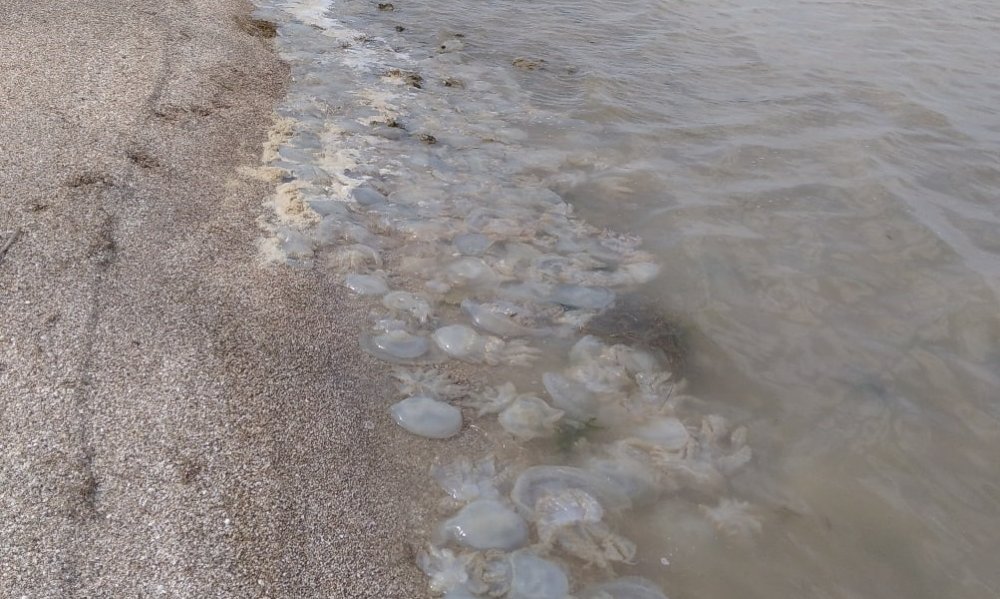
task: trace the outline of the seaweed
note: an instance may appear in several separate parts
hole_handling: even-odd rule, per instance
[[[689,326],[665,313],[657,306],[633,294],[619,298],[614,307],[595,317],[585,326],[583,332],[603,338],[610,342],[638,346],[661,353],[674,373],[683,373],[690,342],[690,333]]]
[[[555,442],[558,449],[563,453],[570,453],[575,447],[579,441],[602,429],[602,427],[596,424],[596,417],[583,422],[564,422],[559,425],[556,430]]]
[[[252,36],[267,39],[275,38],[277,35],[277,25],[270,21],[243,16],[236,17],[236,22],[239,29]]]

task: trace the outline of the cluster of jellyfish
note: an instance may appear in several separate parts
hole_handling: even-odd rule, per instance
[[[419,555],[419,566],[428,576],[431,591],[451,599],[500,596],[515,599],[567,598],[574,587],[570,573],[584,571],[593,582],[571,595],[580,599],[653,599],[665,597],[653,582],[636,576],[616,577],[616,566],[626,566],[636,559],[636,544],[615,531],[614,523],[632,509],[654,503],[663,495],[689,490],[701,496],[718,496],[725,490],[726,478],[751,459],[744,427],[732,427],[720,416],[703,417],[695,429],[680,418],[686,398],[650,353],[621,345],[607,345],[592,336],[583,336],[572,347],[564,370],[543,373],[545,396],[517,390],[512,381],[475,391],[458,384],[438,369],[398,368],[394,371],[403,399],[390,408],[395,422],[414,435],[443,440],[460,433],[465,413],[477,418],[495,415],[498,424],[510,437],[525,442],[555,436],[562,426],[599,431],[576,449],[569,460],[562,454],[558,464],[536,464],[508,471],[498,466],[493,456],[435,464],[429,471],[446,496],[441,505],[454,513],[440,523],[426,550]],[[704,507],[703,513],[720,531],[751,535],[759,525],[741,502],[724,499],[715,507]]]
[[[440,523],[417,560],[433,594],[448,598],[505,597],[512,599],[663,599],[663,591],[649,579],[619,574],[637,560],[637,545],[617,530],[628,512],[686,492],[718,499],[716,506],[703,506],[703,516],[724,532],[753,534],[760,526],[743,502],[726,497],[727,479],[751,459],[746,430],[715,415],[702,415],[657,354],[647,348],[608,343],[582,332],[589,321],[614,305],[617,297],[655,279],[660,270],[637,238],[596,228],[575,217],[571,204],[524,171],[552,160],[552,154],[533,156],[501,111],[466,96],[460,77],[506,81],[502,72],[478,70],[459,59],[399,52],[396,45],[341,25],[312,0],[290,0],[272,5],[266,16],[282,23],[279,45],[295,79],[266,153],[266,172],[279,183],[265,245],[269,257],[290,265],[331,269],[351,291],[372,298],[372,326],[359,341],[363,350],[393,366],[401,397],[390,409],[393,420],[409,434],[442,441],[457,436],[472,419],[486,419],[520,444],[570,439],[572,452],[531,464],[499,464],[493,455],[432,465],[429,474],[441,488],[449,514]],[[490,385],[460,385],[448,374],[449,361],[472,366]],[[332,47],[344,54],[337,69],[328,68]],[[512,378],[518,370],[542,375]]]

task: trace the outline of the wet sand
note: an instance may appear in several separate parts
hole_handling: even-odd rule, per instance
[[[125,4],[96,0],[0,0],[0,140],[0,245],[19,230],[0,266],[0,597],[419,597],[425,588],[403,536],[420,514],[403,505],[425,478],[426,447],[387,433],[389,388],[382,368],[359,353],[356,340],[365,309],[319,273],[261,267],[255,252],[261,204],[273,186],[236,174],[259,163],[261,145],[288,76],[267,38],[272,32],[248,22],[249,4],[241,0],[142,0]]]

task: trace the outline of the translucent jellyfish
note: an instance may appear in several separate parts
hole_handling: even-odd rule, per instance
[[[649,262],[640,262],[636,263],[623,265],[622,270],[624,270],[630,284],[639,285],[647,283],[651,281],[657,277],[660,271],[659,265]]]
[[[477,257],[463,257],[445,267],[444,274],[445,280],[452,285],[457,286],[481,287],[495,285],[499,280],[499,276],[485,261]]]
[[[340,213],[335,211],[331,216],[324,218],[324,223],[331,220],[340,229],[343,239],[352,243],[356,243],[368,246],[377,249],[381,248],[382,240],[377,236],[373,234],[365,227],[357,223],[345,222],[349,217]],[[332,202],[335,206],[340,207],[344,206],[339,202]]]
[[[517,307],[507,302],[497,302],[481,304],[468,299],[461,302],[461,308],[472,320],[477,327],[488,332],[502,337],[535,336],[545,334],[548,329],[540,328],[531,328],[518,323],[514,318],[518,311]]]
[[[517,283],[508,283],[500,285],[496,290],[499,296],[507,300],[516,302],[539,303],[550,303],[547,298],[551,294],[554,287],[553,285],[536,281],[528,281]],[[516,268],[513,273],[517,273]]]
[[[479,596],[472,593],[468,590],[462,587],[458,587],[453,589],[449,591],[444,595],[444,599],[478,599]]]
[[[497,365],[503,363],[520,366],[526,366],[541,353],[518,339],[506,342],[496,337],[480,334],[470,327],[456,324],[438,328],[432,336],[438,347],[451,357],[474,363],[486,363],[490,365]]]
[[[441,439],[453,436],[460,431],[462,424],[462,418],[460,410],[446,403],[424,396],[414,396],[401,401],[392,406],[391,412],[396,423],[411,433],[428,438]]]
[[[502,502],[494,499],[479,499],[470,503],[441,525],[440,534],[445,538],[452,539],[465,546],[479,550],[494,549],[509,551],[523,546],[528,540],[528,526],[524,519]]]
[[[730,425],[728,421],[725,417],[718,415],[710,415],[703,417],[700,435],[705,442],[716,444],[723,442],[730,432]]]
[[[629,257],[633,256],[638,252],[642,241],[640,237],[635,235],[616,232],[608,229],[606,229],[599,234],[597,242],[591,244],[589,251],[592,253],[603,251],[609,251],[619,256]]]
[[[498,421],[506,431],[523,440],[529,440],[549,436],[554,432],[556,423],[562,418],[564,411],[553,408],[541,399],[530,395],[522,395],[509,404],[498,416]]]
[[[584,384],[589,390],[599,393],[609,393],[621,391],[629,387],[633,382],[627,367],[620,360],[620,352],[616,346],[607,346],[594,336],[589,335],[581,338],[570,350],[570,361],[572,366],[565,371],[568,376]]]
[[[614,292],[609,289],[601,287],[589,287],[574,285],[557,285],[548,297],[548,301],[575,308],[601,310],[608,307],[614,302],[615,296]]]
[[[511,575],[511,565],[506,552],[495,550],[488,550],[478,554],[470,564],[468,570],[470,579],[466,587],[474,593],[491,597],[498,597],[505,596],[510,589]]]
[[[753,457],[751,450],[746,444],[746,430],[743,426],[730,431],[728,422],[720,416],[703,417],[701,429],[679,450],[660,445],[645,439],[628,439],[621,442],[647,452],[651,461],[664,475],[663,479],[668,490],[690,489],[706,494],[715,495],[724,490],[726,485],[726,477],[733,474]]]
[[[484,223],[481,229],[484,233],[491,234],[499,238],[510,239],[530,234],[530,228],[524,221],[517,218],[511,218],[495,217]]]
[[[560,281],[565,280],[569,277],[576,276],[590,267],[599,266],[595,264],[583,264],[579,259],[557,254],[544,254],[533,258],[529,273],[529,278],[553,281]]]
[[[410,363],[425,356],[430,351],[430,342],[426,337],[415,335],[400,329],[394,329],[379,335],[364,335],[361,339],[361,344],[364,349],[373,355],[383,360],[396,363]]]
[[[578,285],[604,287],[615,287],[637,285],[647,283],[655,279],[659,272],[660,267],[651,261],[631,264],[624,264],[613,270],[593,270],[570,272],[564,280]]]
[[[302,232],[298,230],[284,226],[278,226],[274,232],[275,239],[284,258],[293,261],[299,261],[311,259],[314,253],[313,242]]]
[[[491,243],[490,239],[486,236],[478,233],[467,233],[454,237],[453,244],[458,252],[464,255],[476,257],[481,256],[488,248]]]
[[[592,362],[601,359],[609,347],[593,335],[587,335],[582,337],[574,344],[569,353],[569,358],[571,362],[578,364]]]
[[[563,527],[586,522],[593,523],[600,522],[604,516],[604,511],[600,503],[591,495],[579,489],[563,489],[543,496],[536,503],[535,508],[536,524],[540,538],[543,542],[552,536],[555,531]]]
[[[383,305],[390,309],[395,311],[408,313],[422,323],[426,322],[431,314],[431,308],[429,302],[424,298],[412,293],[404,291],[393,291],[386,294],[382,300]]]
[[[499,498],[499,493],[496,486],[497,473],[493,456],[488,456],[478,461],[473,462],[467,458],[461,458],[448,464],[437,464],[431,467],[431,475],[435,480],[453,499],[463,502],[468,502],[482,498]]]
[[[354,188],[350,193],[351,198],[359,204],[363,206],[370,206],[378,204],[382,204],[386,202],[386,196],[374,188],[366,184]]]
[[[651,376],[661,374],[669,379],[671,374],[662,370],[656,358],[649,353],[622,344],[611,346],[610,350],[616,358],[614,359],[632,375],[643,374],[647,376]]]
[[[446,222],[440,222],[436,220],[416,219],[405,219],[396,221],[395,225],[395,229],[397,233],[411,240],[422,241],[437,241],[445,239],[450,235],[450,225]]]
[[[465,359],[478,359],[484,351],[483,346],[484,342],[483,337],[466,325],[449,325],[437,329],[432,336],[437,345],[450,356]]]
[[[578,594],[579,599],[668,599],[657,585],[645,578],[629,576],[590,586],[585,589]]]
[[[695,458],[683,458],[672,452],[656,452],[655,447],[651,453],[652,460],[664,475],[663,478],[665,489],[672,492],[688,489],[708,495],[715,495],[723,491],[726,486],[726,480],[722,473],[709,461]]]
[[[715,465],[724,475],[731,476],[741,469],[752,459],[752,451],[749,446],[743,445],[731,453],[715,457],[713,461]]]
[[[434,296],[442,296],[448,293],[451,289],[451,285],[443,281],[431,279],[425,282],[424,287],[427,291],[429,293]]]
[[[341,247],[336,250],[333,256],[333,263],[339,268],[343,270],[357,270],[365,268],[370,265],[381,266],[382,262],[381,257],[378,250],[366,245],[360,244],[353,244]]]
[[[407,325],[406,321],[387,317],[385,318],[377,318],[374,323],[373,330],[381,332],[406,331]]]
[[[496,387],[487,387],[480,393],[471,395],[468,399],[462,402],[462,406],[477,409],[477,415],[482,416],[488,414],[496,414],[502,411],[514,401],[519,395],[513,383],[507,382]]]
[[[557,407],[562,410],[570,417],[582,422],[588,421],[598,416],[600,405],[597,397],[582,384],[576,381],[571,380],[558,373],[548,372],[543,374],[543,385]]]
[[[702,418],[702,425],[699,435],[703,451],[722,474],[732,475],[752,459],[752,452],[750,447],[746,445],[747,439],[747,427],[736,427],[734,430],[723,416],[711,415]]]
[[[388,291],[388,286],[382,277],[374,275],[356,274],[348,274],[345,278],[345,285],[352,291],[361,295],[382,295]]]
[[[605,510],[620,511],[631,507],[631,502],[627,495],[607,478],[580,468],[568,466],[542,466],[529,467],[518,476],[510,497],[522,512],[533,518],[536,503],[543,497],[568,489],[580,489],[597,499]]]
[[[597,315],[597,311],[585,310],[566,310],[563,314],[555,318],[555,322],[559,323],[563,329],[569,329],[570,333],[581,330]],[[561,332],[561,336],[570,336],[565,332]]]
[[[672,379],[672,373],[666,371],[654,372],[641,371],[632,374],[637,387],[638,399],[648,403],[653,403],[663,408],[673,408],[673,404],[670,400],[684,387],[683,382],[675,383]]]
[[[574,488],[555,491],[540,498],[535,505],[536,524],[541,547],[549,549],[557,545],[571,555],[608,570],[611,562],[630,562],[635,558],[636,546],[632,542],[615,533],[602,520],[605,512],[597,499],[583,490]]]
[[[725,477],[734,474],[753,458],[753,453],[746,444],[746,428],[740,427],[731,430],[726,419],[720,416],[708,416],[702,419],[701,429],[682,451],[678,452],[657,446],[650,450],[650,456],[661,469],[669,473],[676,482],[688,488],[698,489],[708,492],[721,490],[725,484]]]
[[[638,457],[630,455],[627,451],[614,449],[618,445],[612,445],[611,457],[593,457],[584,462],[587,469],[610,480],[630,498],[635,505],[646,505],[654,502],[660,495],[659,475],[653,467]]]
[[[737,500],[723,497],[715,507],[711,507],[703,505],[698,506],[702,513],[718,532],[728,537],[750,537],[763,531],[760,519],[754,514],[750,504]]]
[[[454,399],[466,395],[466,388],[462,385],[456,383],[445,373],[432,369],[397,368],[392,371],[392,376],[399,381],[397,387],[402,395],[424,395],[440,399]]]
[[[511,570],[510,588],[507,595],[508,599],[564,599],[569,593],[569,580],[563,569],[556,563],[542,558],[527,550],[521,550],[510,554],[509,559]]]
[[[457,588],[461,588],[469,579],[467,568],[474,556],[470,554],[458,555],[450,549],[431,546],[419,553],[417,561],[420,568],[429,578],[429,587],[432,593],[445,593]]]
[[[668,451],[683,451],[693,439],[683,424],[678,418],[666,417],[668,418],[658,418],[636,429],[633,433],[635,437],[649,441]]]

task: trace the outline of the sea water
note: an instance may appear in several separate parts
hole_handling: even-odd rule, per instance
[[[426,466],[452,508],[437,531],[418,540],[430,595],[511,596],[652,597],[984,597],[1000,595],[1000,309],[1000,114],[1000,4],[970,0],[836,2],[800,0],[604,1],[261,0],[259,14],[279,24],[278,46],[294,77],[273,133],[269,161],[277,186],[260,253],[283,267],[322,269],[372,301],[374,317],[359,347],[398,369],[400,434],[441,438],[443,462]],[[448,439],[470,422],[507,442],[493,452],[456,458]]]

